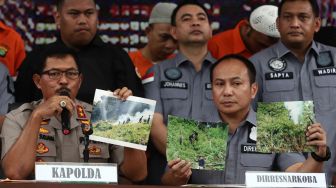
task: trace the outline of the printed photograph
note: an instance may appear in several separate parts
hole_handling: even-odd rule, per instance
[[[272,152],[272,153],[295,152],[309,152],[314,151],[312,146],[307,146],[305,133],[309,125],[315,122],[314,105],[312,101],[292,101],[288,102],[275,102],[269,103],[259,102],[257,110],[257,150],[260,152],[267,153]]]
[[[113,95],[113,92],[96,89],[93,105],[93,111],[91,116],[91,120],[93,129],[93,134],[89,136],[91,140],[113,144],[137,149],[146,150],[154,112],[156,101],[133,96],[128,97],[126,101],[122,101]]]
[[[225,166],[226,147],[227,143],[228,132],[227,127],[224,123],[220,122],[201,122],[169,115],[168,120],[168,133],[167,156],[168,161],[178,158],[192,162],[192,169],[209,170],[224,170]]]

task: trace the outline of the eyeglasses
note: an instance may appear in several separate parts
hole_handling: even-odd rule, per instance
[[[48,75],[50,79],[54,80],[58,80],[63,76],[61,75],[65,74],[66,78],[73,80],[77,79],[79,77],[80,73],[78,70],[67,70],[63,71],[54,69],[50,70],[44,71],[41,73],[41,75],[46,74]]]

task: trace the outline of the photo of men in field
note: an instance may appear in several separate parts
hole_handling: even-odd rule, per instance
[[[192,169],[209,170],[224,170],[225,166],[226,147],[227,143],[228,132],[227,127],[224,123],[202,122],[186,119],[170,115],[168,118],[168,134],[167,157],[168,161],[173,159],[180,158],[188,161],[192,163]]]

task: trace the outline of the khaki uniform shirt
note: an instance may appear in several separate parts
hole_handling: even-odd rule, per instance
[[[67,135],[63,134],[60,120],[54,117],[42,121],[39,132],[39,137],[37,141],[36,154],[36,161],[55,162],[83,162],[84,138],[81,125],[89,122],[92,110],[92,106],[86,103],[80,101],[76,101],[76,108],[70,120],[70,124],[71,133]],[[6,117],[1,135],[2,141],[2,158],[3,158],[19,137],[25,126],[26,122],[34,109],[35,109],[40,102],[33,102],[31,103],[25,103],[17,109],[10,112]],[[90,157],[89,161],[90,163],[109,162],[120,164],[123,160],[123,147],[115,146],[97,142],[90,141],[89,148]]]

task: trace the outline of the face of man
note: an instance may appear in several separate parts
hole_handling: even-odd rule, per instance
[[[281,36],[281,40],[286,46],[294,48],[305,48],[309,46],[313,39],[314,33],[318,31],[320,27],[320,19],[317,17],[315,17],[311,6],[309,2],[305,0],[300,0],[298,1],[291,1],[285,2],[282,8],[280,15],[277,19],[277,25]]]
[[[266,48],[267,48],[272,45],[278,41],[278,38],[270,37],[259,32],[251,28],[250,32],[247,34],[248,40],[247,40],[249,44],[247,45],[249,49],[252,53],[256,53]]]
[[[75,48],[79,48],[88,44],[91,42],[97,31],[98,17],[98,13],[96,9],[95,3],[91,0],[66,0],[63,5],[61,9],[56,13],[55,17],[56,23],[60,30],[62,39],[65,44],[71,47]]]
[[[71,55],[67,56],[62,58],[54,57],[47,58],[46,63],[41,75],[35,74],[33,78],[35,83],[38,88],[42,91],[43,97],[46,100],[51,97],[55,95],[60,95],[61,91],[66,91],[70,93],[70,98],[75,99],[76,96],[81,84],[82,78],[81,74],[74,79],[65,74],[78,72],[78,69],[74,59]],[[60,78],[55,78],[54,73],[57,72],[62,72]]]
[[[212,31],[207,15],[201,7],[194,5],[185,5],[179,9],[176,15],[176,26],[173,26],[171,32],[173,36],[180,44],[188,43],[198,44],[197,43],[203,44],[207,44],[208,40],[212,37]]]
[[[249,76],[247,67],[243,63],[238,60],[234,59],[229,59],[217,65],[213,71],[212,84],[212,92],[215,104],[219,111],[222,117],[225,116],[231,115],[234,117],[238,115],[246,115],[249,110],[251,100],[255,97],[257,91],[257,87],[256,83],[250,84]]]
[[[146,31],[148,39],[148,46],[151,52],[151,54],[155,57],[154,61],[161,61],[165,59],[174,52],[177,46],[176,42],[172,37],[170,33],[171,25],[166,23],[155,23],[148,27]]]

